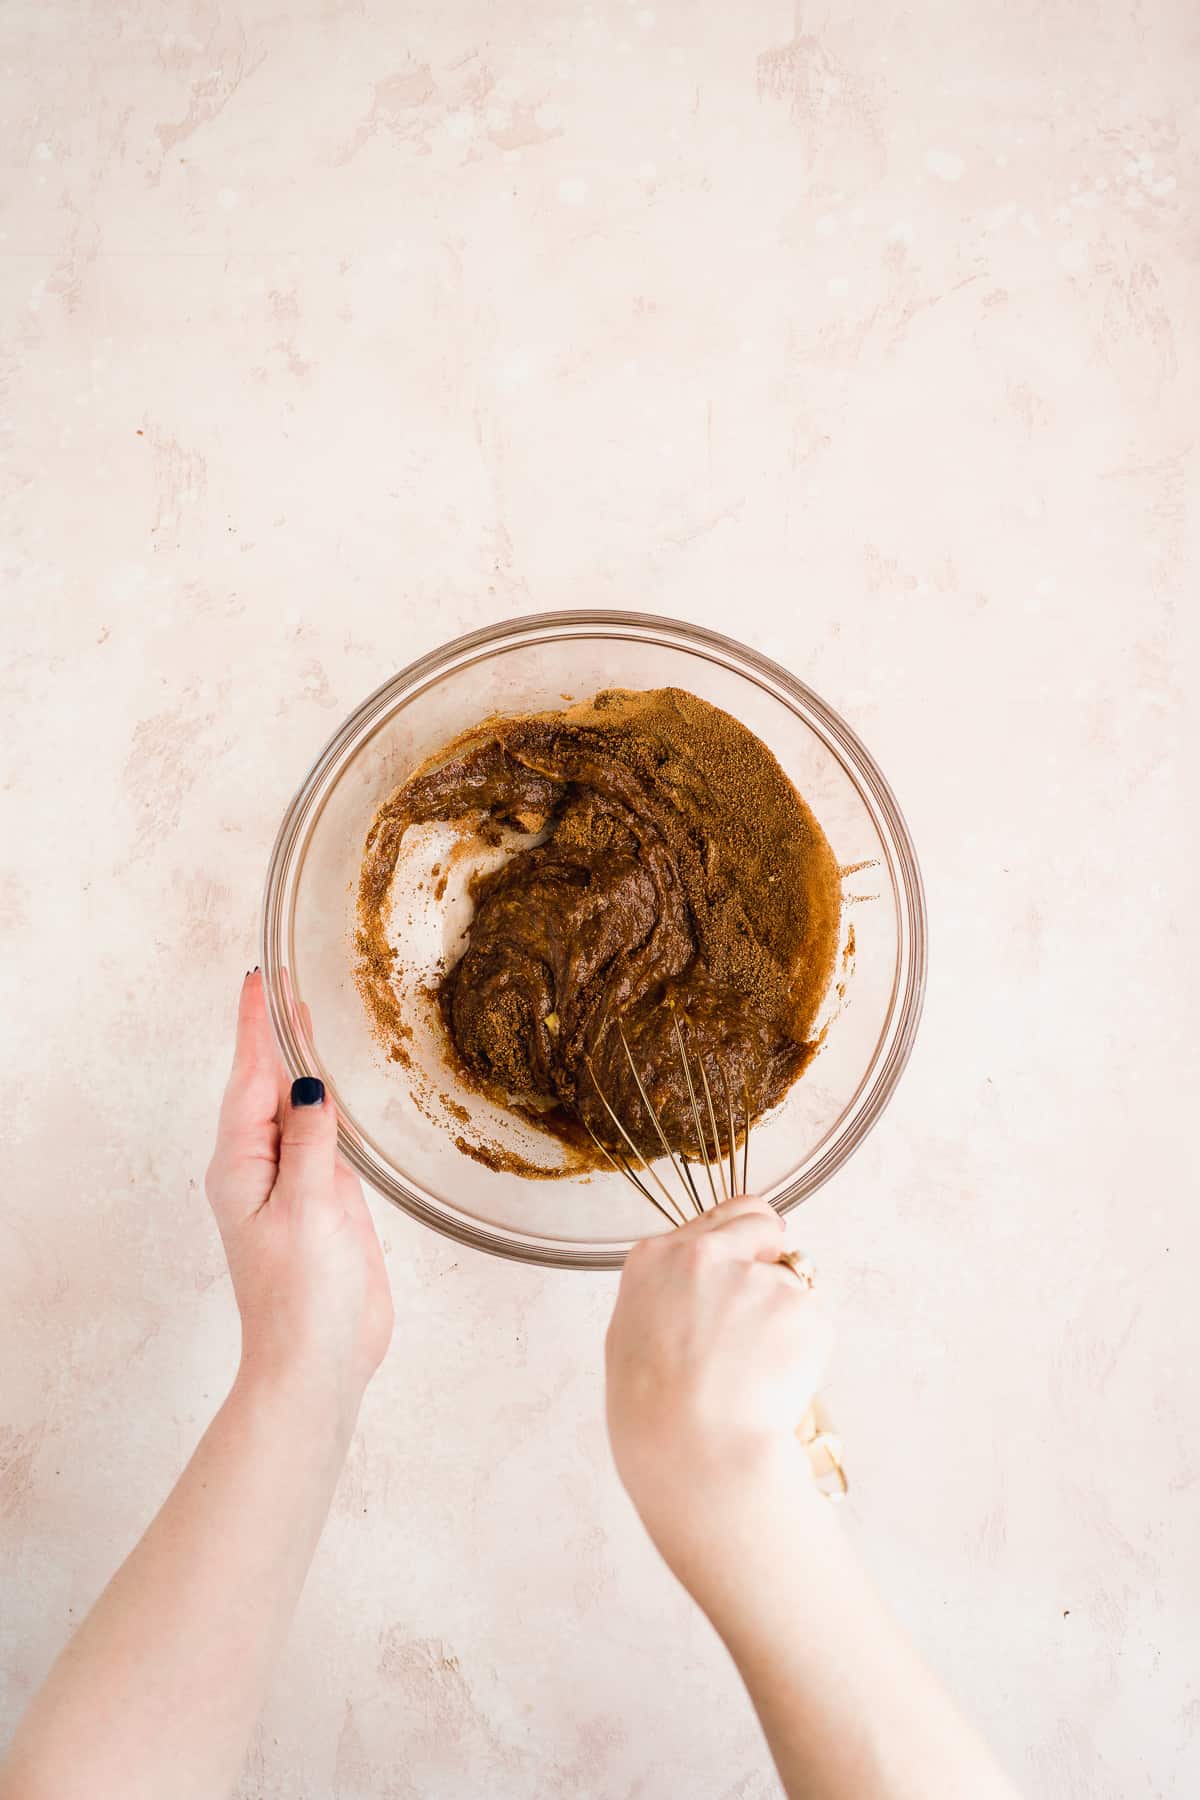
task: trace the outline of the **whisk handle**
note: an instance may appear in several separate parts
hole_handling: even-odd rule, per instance
[[[844,1466],[842,1440],[834,1428],[827,1410],[818,1396],[808,1409],[796,1430],[797,1437],[805,1449],[818,1488],[829,1500],[836,1502],[844,1499],[850,1489]]]

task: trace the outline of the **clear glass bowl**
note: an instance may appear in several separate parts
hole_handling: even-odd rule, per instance
[[[636,1240],[665,1226],[651,1207],[615,1171],[537,1180],[484,1167],[456,1148],[451,1120],[427,1103],[431,1085],[475,1115],[486,1103],[459,1088],[432,1035],[414,1042],[427,1100],[414,1102],[410,1073],[388,1059],[374,1035],[354,979],[357,879],[366,832],[379,805],[418,763],[486,715],[550,709],[609,687],[683,687],[738,717],[766,743],[819,819],[843,868],[842,940],[837,968],[819,1023],[825,1033],[819,1054],[774,1114],[754,1127],[749,1184],[785,1213],[809,1196],[845,1162],[881,1114],[907,1061],[918,1024],[925,982],[926,930],[922,882],[909,832],[884,777],[859,739],[823,701],[783,668],[733,640],[686,623],[634,613],[578,611],[525,616],[462,637],[411,665],[367,698],[326,744],[287,810],[270,860],[264,901],[261,959],[272,1023],[288,1070],[321,1075],[338,1106],[342,1152],[379,1193],[435,1229],[482,1250],[543,1265],[613,1269]],[[435,908],[428,874],[439,851],[432,841],[418,847],[407,898],[429,952],[452,951],[469,910],[465,867]],[[511,1116],[494,1110],[489,1128],[521,1130]],[[307,1002],[316,1026],[312,1042],[295,1002]],[[537,1154],[552,1161],[548,1139]]]

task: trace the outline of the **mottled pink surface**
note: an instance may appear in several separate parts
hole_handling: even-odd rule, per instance
[[[9,4],[3,9],[4,714],[0,910],[7,954],[0,1283],[0,1717],[6,1726],[177,1473],[232,1371],[233,1303],[199,1185],[270,841],[294,784],[342,714],[390,672],[451,634],[512,612],[569,605],[642,606],[729,630],[791,665],[860,728],[897,787],[924,858],[933,922],[929,1005],[912,1067],[868,1147],[806,1210],[803,1237],[841,1301],[842,1341],[832,1392],[858,1483],[850,1526],[891,1599],[1030,1793],[1048,1800],[1144,1800],[1200,1790],[1197,1208],[1188,1108],[1196,1093],[1195,831],[1184,779],[1195,744],[1199,267],[1196,13],[1187,0],[886,5],[441,3]],[[461,1253],[379,1204],[399,1315],[241,1792],[370,1800],[767,1800],[779,1791],[725,1657],[645,1546],[606,1462],[599,1351],[614,1280],[540,1274]]]

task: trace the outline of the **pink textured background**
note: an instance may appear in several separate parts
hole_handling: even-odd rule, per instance
[[[833,1396],[858,1478],[852,1529],[893,1602],[1034,1797],[1139,1800],[1200,1791],[1197,1206],[1188,1108],[1195,1098],[1197,843],[1184,782],[1195,746],[1200,277],[1197,17],[1189,0],[974,0],[970,6],[509,0],[75,4],[10,0],[0,15],[4,474],[0,913],[5,939],[0,1280],[0,1725],[6,1725],[179,1469],[228,1378],[236,1345],[231,1298],[199,1185],[269,843],[292,787],[339,718],[385,675],[451,634],[512,612],[577,604],[645,607],[727,629],[791,665],[858,726],[894,781],[924,857],[934,944],[927,1019],[901,1093],[861,1156],[807,1209],[804,1238],[840,1298],[843,1332]],[[464,1254],[378,1206],[400,1313],[241,1791],[245,1797],[766,1800],[777,1793],[752,1717],[709,1633],[655,1564],[608,1469],[600,1419],[600,1340],[614,1281],[539,1274]]]

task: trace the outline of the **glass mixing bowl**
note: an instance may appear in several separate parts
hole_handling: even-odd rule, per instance
[[[378,806],[415,767],[461,731],[490,715],[551,709],[609,687],[686,689],[736,716],[762,739],[814,811],[843,869],[842,945],[820,1020],[821,1050],[774,1114],[754,1126],[749,1185],[786,1213],[841,1167],[881,1114],[907,1060],[918,1024],[925,980],[926,930],[922,882],[909,832],[884,777],[859,739],[823,701],[783,668],[733,640],[687,623],[634,613],[578,611],[520,617],[460,638],[409,666],[364,701],[324,747],[286,812],[270,860],[264,901],[261,960],[272,1023],[289,1072],[320,1074],[338,1107],[342,1152],[382,1196],[462,1243],[500,1255],[560,1267],[615,1268],[634,1241],[665,1226],[647,1202],[614,1170],[537,1180],[483,1166],[456,1147],[454,1119],[490,1110],[489,1131],[522,1130],[515,1118],[460,1087],[432,1033],[413,1041],[414,1070],[390,1061],[374,1034],[354,979],[357,880],[365,836]],[[448,844],[435,834],[416,842],[396,917],[430,964],[454,952],[470,909],[467,860],[434,904],[435,874]],[[553,1162],[554,1144],[526,1128],[523,1151]],[[309,1036],[298,1002],[311,1008],[316,1040]]]

